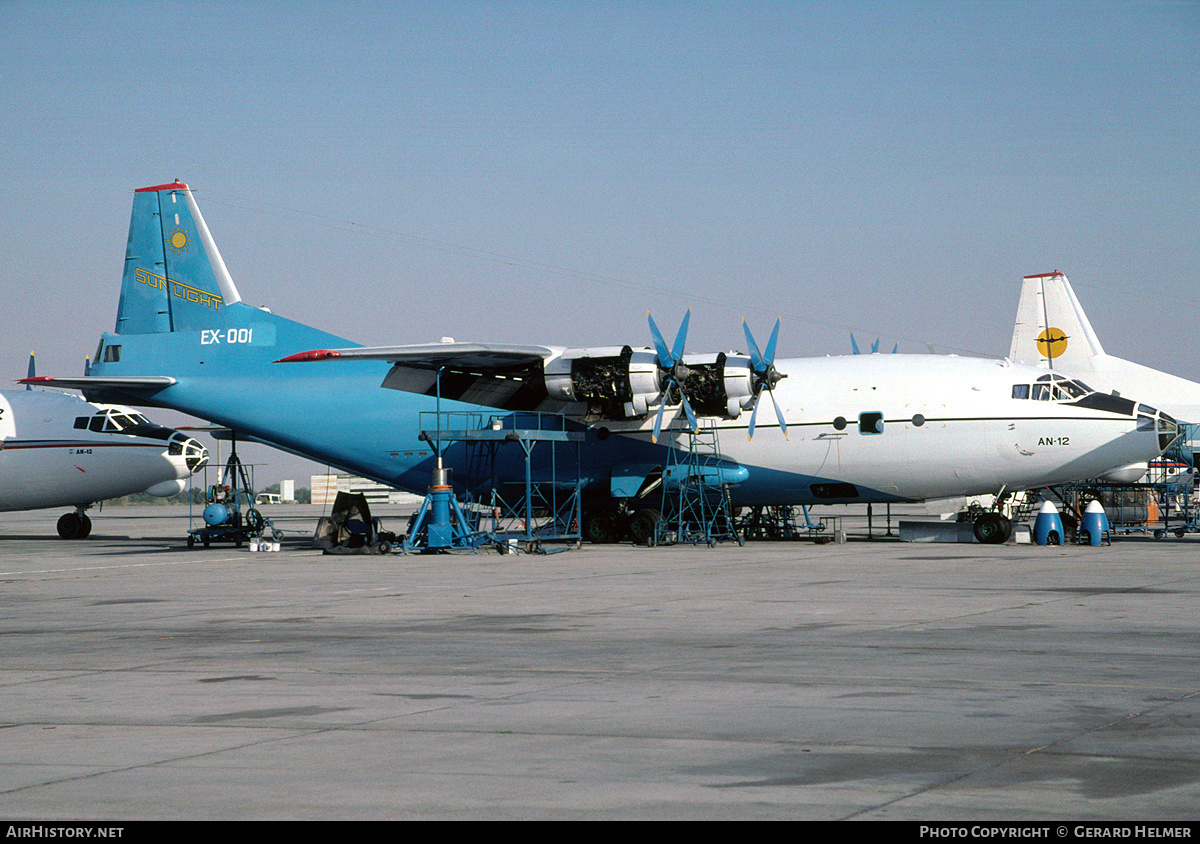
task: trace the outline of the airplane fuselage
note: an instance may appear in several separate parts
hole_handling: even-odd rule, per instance
[[[0,511],[21,510],[60,506],[79,506],[152,489],[180,491],[204,447],[178,433],[159,426],[135,423],[133,410],[90,404],[73,395],[39,391],[7,391],[0,393]],[[126,432],[116,430],[124,423]]]
[[[1136,415],[1081,407],[1066,402],[1013,399],[1014,385],[1032,383],[1045,372],[1000,361],[938,356],[875,355],[796,359],[776,362],[787,375],[774,392],[789,427],[786,439],[775,424],[760,421],[752,441],[747,438],[748,416],[715,420],[721,456],[740,470],[733,501],[748,504],[798,504],[920,500],[1038,486],[1092,476],[1127,462],[1130,452],[1152,457],[1159,451],[1155,430],[1139,430]],[[225,330],[104,336],[103,345],[117,361],[95,365],[93,376],[145,375],[145,367],[125,368],[121,361],[171,360],[176,383],[150,394],[143,391],[122,398],[183,410],[340,469],[422,493],[428,486],[435,458],[431,445],[420,439],[421,430],[434,428],[435,397],[380,388],[390,366],[371,360],[287,365],[272,362],[298,351],[349,342],[236,302],[227,306]],[[670,439],[682,437],[682,417],[658,444],[651,443],[652,414],[640,420],[599,422],[587,427],[581,454],[584,478],[593,490],[606,486],[615,466],[664,464]],[[443,412],[476,411],[503,416],[501,411],[443,399]],[[446,453],[451,466],[459,456],[451,446]],[[457,477],[464,478],[466,466],[455,466]]]

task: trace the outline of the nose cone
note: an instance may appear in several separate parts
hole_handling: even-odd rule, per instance
[[[177,432],[172,436],[169,446],[169,454],[174,458],[181,458],[180,468],[181,472],[179,478],[185,478],[189,475],[197,473],[207,465],[209,458],[209,454],[206,448],[196,440]]]

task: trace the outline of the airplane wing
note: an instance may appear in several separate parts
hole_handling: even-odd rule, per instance
[[[275,363],[300,362],[335,359],[356,360],[380,360],[407,367],[431,370],[444,369],[455,371],[497,372],[524,369],[544,361],[555,353],[554,349],[542,346],[469,343],[436,343],[431,344],[379,347],[359,347],[342,349],[306,351],[282,358]]]
[[[432,396],[440,392],[443,398],[509,410],[532,410],[540,408],[548,398],[543,379],[544,362],[560,351],[544,346],[446,342],[418,345],[312,350],[283,357],[274,363],[326,361],[376,360],[390,362],[392,366],[381,387]]]

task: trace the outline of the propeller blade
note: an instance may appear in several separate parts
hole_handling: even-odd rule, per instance
[[[676,362],[671,357],[662,335],[648,310],[647,316],[658,359],[659,365],[665,368],[670,368]]]
[[[768,341],[766,350],[763,356],[763,361],[766,367],[770,367],[774,359],[777,341],[781,325],[781,318],[778,318],[775,326]]]
[[[693,433],[698,430],[698,425],[696,417],[686,397],[681,390],[680,395],[683,407]]]
[[[758,404],[757,399],[753,405],[748,431],[748,440],[752,440],[755,428]]]
[[[652,442],[657,443],[661,430],[662,422],[666,404],[666,395],[664,394],[661,401],[660,400],[659,408],[652,434]]]
[[[774,389],[769,390],[776,413],[780,428],[786,439],[787,436],[787,425],[783,414],[774,396]]]
[[[27,374],[27,379],[33,379],[35,376],[35,357],[33,352],[30,353]],[[26,386],[26,390],[32,390],[32,385],[27,383]]]
[[[879,349],[880,339],[881,338],[877,337],[876,341],[873,342],[871,346],[871,354],[877,354]]]
[[[748,346],[748,353],[751,359],[753,370],[758,371],[765,368],[762,357],[757,344],[745,319],[743,319],[743,327]]]
[[[857,344],[852,331],[850,333],[850,339],[852,350],[852,354],[857,355],[861,354],[860,350]]]
[[[681,360],[683,356],[688,326],[690,319],[690,308],[688,308],[676,337],[675,343],[672,349],[672,358],[676,361]]]

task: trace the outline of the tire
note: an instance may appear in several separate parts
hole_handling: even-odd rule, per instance
[[[634,513],[629,522],[628,531],[635,544],[648,545],[653,538],[655,530],[660,519],[660,515],[658,511],[648,508],[644,508]]]
[[[611,544],[620,540],[615,513],[607,510],[600,510],[585,515],[583,522],[583,538],[594,544]]]
[[[988,512],[980,515],[974,522],[973,531],[975,537],[981,544],[1003,544],[1011,536],[1012,528],[1010,520],[1001,514],[993,512]]]
[[[72,539],[77,538],[77,535],[81,528],[81,522],[78,514],[73,512],[62,515],[57,523],[57,531],[61,538],[66,539]]]

